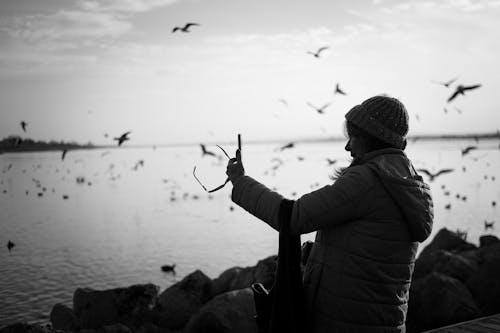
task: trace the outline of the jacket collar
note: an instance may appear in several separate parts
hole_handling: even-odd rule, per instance
[[[357,164],[363,164],[372,159],[376,157],[381,155],[392,154],[406,156],[403,150],[396,148],[383,148],[385,149],[381,149],[373,151],[363,155],[359,160]]]

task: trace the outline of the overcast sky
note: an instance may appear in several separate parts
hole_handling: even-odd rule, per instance
[[[384,93],[401,99],[410,113],[410,134],[492,132],[500,128],[498,88],[500,84],[500,0],[387,1],[183,0],[0,0],[0,137],[17,134],[38,139],[75,140],[80,142],[111,143],[111,138],[131,129],[131,144],[214,141],[231,139],[240,131],[248,141],[275,138],[342,135],[343,116],[351,107],[374,95]],[[480,83],[484,86],[446,103],[457,84],[471,85]],[[187,22],[198,22],[189,33],[171,32],[175,26],[182,26]],[[307,101],[318,106],[332,102],[322,116],[307,105]],[[432,81],[447,81],[457,77],[457,81],[447,88]],[[307,53],[328,45],[318,59]],[[348,96],[333,95],[336,82]],[[27,133],[23,133],[19,124],[21,120],[28,122]]]

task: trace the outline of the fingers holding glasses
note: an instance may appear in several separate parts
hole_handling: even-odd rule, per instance
[[[237,150],[237,157],[235,158],[231,158],[228,162],[226,173],[228,177],[233,184],[240,178],[245,174],[244,168],[242,163],[241,162],[241,155],[240,155]]]

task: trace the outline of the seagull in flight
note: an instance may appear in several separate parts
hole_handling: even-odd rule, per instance
[[[462,149],[461,150],[461,155],[463,156],[467,154],[471,151],[479,148],[476,146],[467,146],[466,148]]]
[[[335,89],[334,94],[338,94],[336,93],[343,95],[347,95],[340,87],[338,83],[336,83],[336,85]]]
[[[442,169],[435,173],[431,173],[429,170],[425,169],[417,169],[417,171],[421,172],[427,175],[428,176],[430,181],[433,182],[436,177],[441,175],[444,174],[449,173],[454,171],[454,169]]]
[[[177,31],[181,31],[185,33],[189,33],[190,32],[189,28],[192,26],[200,26],[200,24],[196,23],[186,23],[184,27],[181,27],[177,26],[173,28],[172,33],[175,33]]]
[[[28,124],[27,122],[23,121],[22,122],[21,120],[20,125],[24,132],[26,132],[26,127]]]
[[[442,85],[447,88],[449,88],[451,84],[457,80],[459,78],[457,77],[454,78],[446,82],[436,81],[434,80],[431,82]]]
[[[204,144],[200,144],[200,146],[202,150],[202,156],[207,155],[216,157],[216,154],[210,151],[206,150],[206,146]]]
[[[312,54],[314,57],[319,58],[320,53],[325,50],[329,48],[328,46],[323,46],[325,47],[320,47],[315,53],[311,51],[308,51],[307,54]]]
[[[121,146],[122,143],[131,139],[127,136],[132,132],[130,131],[128,131],[124,133],[119,137],[116,137],[112,139],[118,141],[118,146]]]
[[[278,101],[282,103],[284,105],[288,107],[288,102],[284,99],[282,98],[281,97]]]
[[[455,92],[449,97],[447,101],[448,103],[455,99],[458,95],[465,95],[465,91],[469,90],[473,90],[478,88],[482,86],[481,84],[477,84],[475,85],[467,86],[461,85],[457,86]]]
[[[307,102],[307,105],[316,110],[319,114],[323,114],[325,109],[332,103],[328,103],[324,105],[320,108],[319,108],[315,106],[309,102]]]
[[[484,231],[487,231],[488,229],[492,229],[494,228],[494,224],[495,222],[493,221],[489,222],[485,220],[484,223]]]
[[[279,150],[284,151],[282,150],[294,148],[295,144],[292,142],[289,143],[279,148]]]
[[[334,159],[326,158],[326,160],[329,166],[330,165],[334,165],[337,161],[337,159]]]

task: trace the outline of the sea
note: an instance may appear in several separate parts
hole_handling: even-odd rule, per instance
[[[225,183],[227,158],[216,145],[207,145],[206,149],[216,155],[202,155],[200,145],[169,147],[163,146],[127,147],[68,151],[63,160],[61,151],[12,153],[0,153],[0,327],[20,321],[47,322],[52,307],[58,302],[72,307],[73,292],[78,288],[107,289],[147,283],[159,285],[161,292],[198,268],[212,279],[227,269],[236,266],[253,266],[261,259],[277,253],[278,239],[277,232],[233,203],[230,198],[232,183],[209,195],[193,176],[194,167],[198,179],[208,190]],[[478,244],[480,235],[492,234],[500,237],[500,148],[498,139],[436,140],[410,141],[406,151],[416,168],[426,169],[433,173],[443,169],[454,169],[430,182],[435,208],[433,235],[419,247],[423,248],[442,227],[466,233],[467,241]],[[349,154],[344,149],[345,142],[298,142],[292,148],[280,149],[283,145],[275,143],[247,144],[242,148],[242,157],[246,173],[286,197],[293,199],[331,183],[335,170],[349,164]],[[174,273],[163,273],[160,266],[176,264]],[[223,149],[233,157],[236,145],[224,145]],[[314,239],[314,233],[301,236],[303,241]],[[461,151],[469,146],[477,147],[464,155]],[[493,228],[485,229],[485,222],[494,222]],[[9,250],[7,246],[9,240],[15,245]]]

